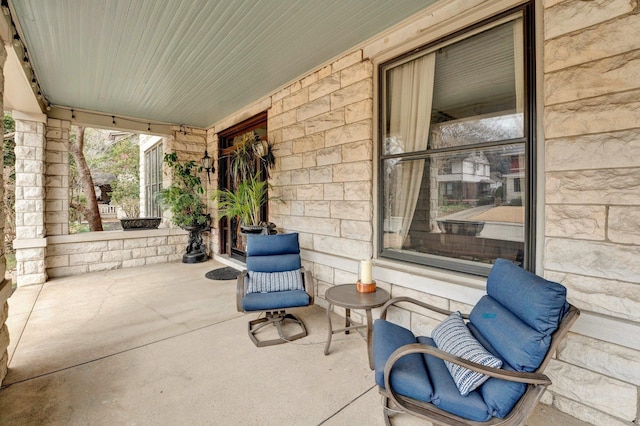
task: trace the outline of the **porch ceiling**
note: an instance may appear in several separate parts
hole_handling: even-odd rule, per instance
[[[148,120],[207,127],[248,105],[350,48],[368,39],[425,8],[437,0],[214,0],[48,0],[11,0],[10,4],[45,96],[52,104]]]

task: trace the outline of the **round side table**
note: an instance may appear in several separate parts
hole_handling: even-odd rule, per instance
[[[376,292],[368,293],[361,293],[356,290],[356,284],[341,284],[329,288],[325,293],[325,298],[329,304],[327,311],[328,327],[328,338],[325,347],[324,354],[328,356],[331,343],[332,335],[344,331],[346,335],[352,330],[366,328],[367,332],[366,338],[369,363],[371,369],[374,369],[373,360],[372,337],[372,317],[371,310],[381,306],[389,300],[390,296],[386,290],[377,287]],[[345,324],[345,328],[333,330],[330,314],[332,306],[339,306],[346,309]],[[366,311],[367,324],[356,324],[352,322],[350,315],[352,309],[361,309]]]

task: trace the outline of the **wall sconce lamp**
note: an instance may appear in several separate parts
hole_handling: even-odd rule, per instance
[[[204,155],[201,159],[201,166],[203,170],[206,170],[209,184],[211,182],[210,179],[210,174],[215,172],[215,168],[212,162],[211,158],[208,154],[207,150],[205,149]]]

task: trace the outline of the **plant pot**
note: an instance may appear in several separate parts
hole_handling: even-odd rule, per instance
[[[161,222],[161,218],[157,217],[153,217],[149,218],[128,218],[120,219],[121,226],[124,231],[133,230],[157,229]]]
[[[241,225],[241,232],[247,234],[261,234],[265,232],[265,227],[261,225]]]
[[[484,226],[484,222],[476,221],[450,220],[441,220],[437,222],[441,232],[449,234],[472,236],[478,236],[482,231]]]

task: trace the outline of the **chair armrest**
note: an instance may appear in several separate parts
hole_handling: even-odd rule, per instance
[[[381,309],[381,319],[386,319],[387,311],[388,308],[398,303],[405,302],[411,303],[413,304],[447,316],[454,312],[448,310],[431,305],[426,303],[419,300],[408,297],[396,297],[391,299],[384,304]],[[462,318],[467,319],[469,318],[469,314],[462,314]]]
[[[493,377],[505,380],[527,384],[548,386],[551,385],[551,381],[546,375],[539,373],[518,372],[489,367],[450,354],[432,346],[416,343],[403,346],[394,351],[387,360],[384,371],[385,385],[388,390],[389,382],[389,374],[395,363],[401,358],[407,355],[415,353],[429,354],[443,360],[457,364],[474,371]]]
[[[309,294],[310,298],[309,305],[313,305],[315,296],[315,282],[313,277],[310,271],[307,271],[303,266],[301,269],[305,291]]]
[[[244,312],[244,309],[242,307],[242,300],[246,293],[246,286],[247,270],[243,270],[237,277],[236,300],[237,312]]]

